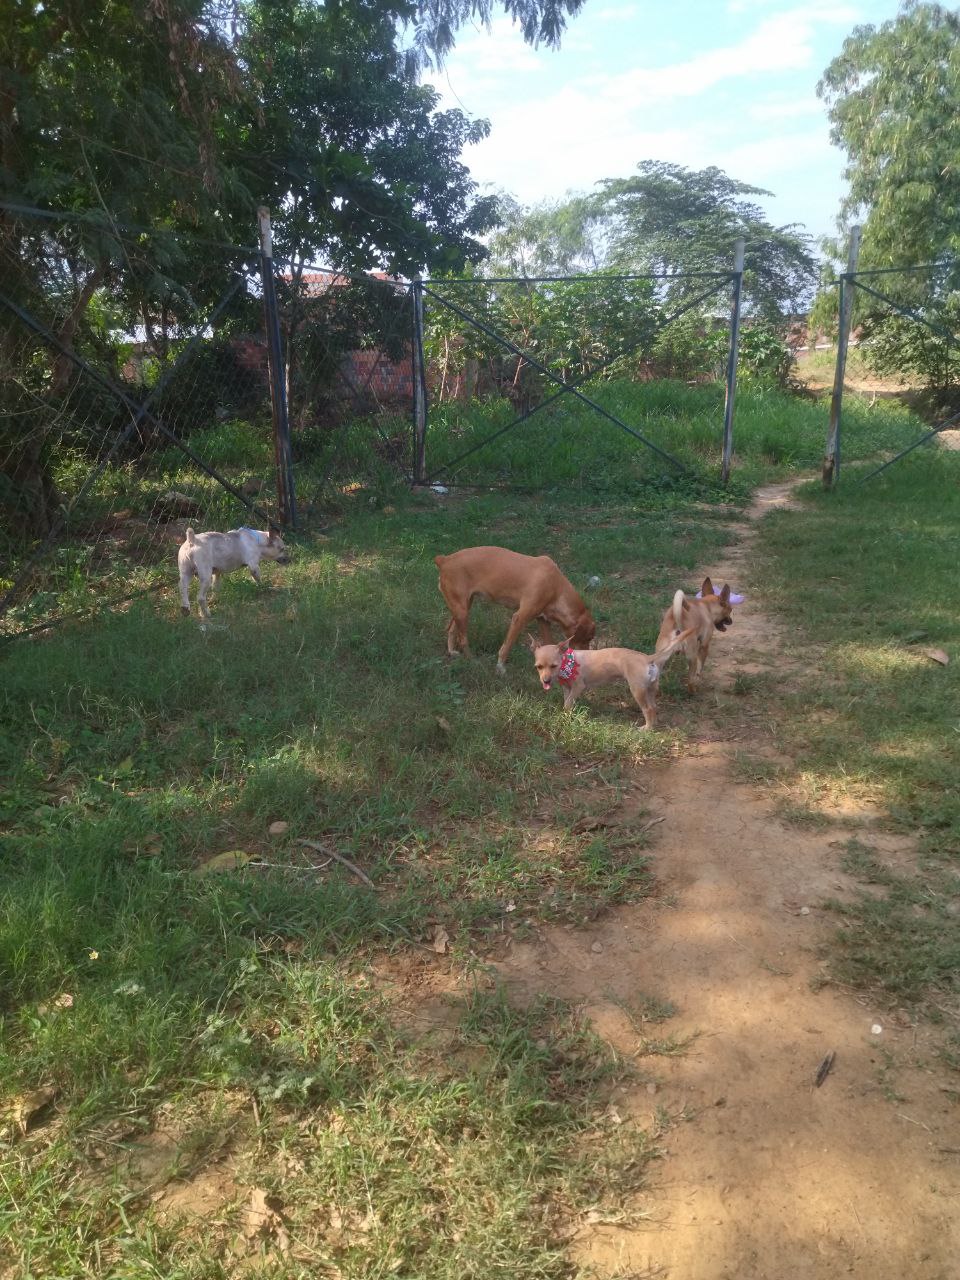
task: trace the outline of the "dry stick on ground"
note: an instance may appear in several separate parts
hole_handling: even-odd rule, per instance
[[[332,848],[321,843],[306,839],[300,839],[295,842],[329,856],[342,864],[370,888],[376,892],[376,887],[372,881],[359,867]]]
[[[823,1083],[833,1066],[836,1057],[835,1051],[830,1051],[821,1062],[817,1070],[815,1077],[815,1087],[820,1087]]]

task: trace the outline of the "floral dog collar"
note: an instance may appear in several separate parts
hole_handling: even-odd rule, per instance
[[[569,683],[576,679],[580,668],[580,664],[573,649],[566,649],[562,654],[557,676],[558,681],[562,683]]]

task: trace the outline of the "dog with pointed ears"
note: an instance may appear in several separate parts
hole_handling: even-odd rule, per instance
[[[687,687],[692,693],[699,685],[712,638],[716,631],[723,632],[733,623],[732,606],[742,601],[743,597],[732,594],[729,584],[724,584],[720,592],[716,592],[709,575],[704,581],[696,597],[687,596],[681,589],[676,592],[672,604],[664,614],[657,642],[657,650],[665,650],[672,640],[683,634],[686,638],[683,647],[688,660]]]
[[[656,723],[658,683],[661,668],[673,653],[694,637],[695,629],[691,627],[676,636],[672,636],[651,656],[627,648],[613,647],[594,650],[572,649],[573,636],[564,645],[540,644],[529,633],[527,639],[543,689],[548,692],[556,681],[563,691],[564,710],[571,711],[579,697],[593,687],[619,679],[625,680],[635,701],[644,715],[644,729],[653,729]]]

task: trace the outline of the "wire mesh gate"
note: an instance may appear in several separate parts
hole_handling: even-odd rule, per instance
[[[708,376],[726,370],[722,475],[730,470],[743,245],[730,271],[401,282],[380,272],[357,276],[274,254],[267,212],[261,209],[258,245],[200,242],[159,229],[123,227],[108,215],[72,215],[0,205],[0,636],[21,634],[105,605],[117,605],[171,581],[185,528],[292,527],[321,517],[350,490],[463,479],[472,459],[506,458],[512,440],[556,458],[565,439],[578,480],[587,488],[600,439],[595,423],[676,474],[690,473],[690,461],[650,431],[622,391],[652,375],[662,335],[706,316],[723,341]],[[544,425],[547,444],[533,439],[530,422]],[[613,450],[613,465],[623,469],[623,451]]]
[[[728,339],[723,361],[726,384],[721,458],[722,480],[728,480],[733,448],[732,434],[743,265],[743,242],[738,242],[733,270],[724,272],[597,274],[582,276],[513,277],[415,281],[413,285],[414,351],[414,478],[421,485],[463,477],[466,464],[539,416],[550,438],[545,446],[555,453],[557,425],[564,426],[563,411],[571,401],[583,412],[576,433],[580,472],[589,470],[596,441],[584,437],[584,423],[602,422],[618,429],[679,473],[690,473],[690,465],[639,428],[637,413],[610,402],[601,389],[617,375],[641,379],[659,338],[675,323],[730,291]],[[486,411],[450,416],[449,405],[479,405],[486,401]],[[585,389],[592,382],[602,391],[588,394]]]
[[[930,340],[939,344],[945,384],[955,380],[956,370],[951,375],[951,365],[956,359],[956,331],[938,314],[957,299],[956,286],[960,264],[954,261],[859,270],[861,228],[857,225],[851,229],[846,270],[838,278],[838,342],[826,448],[822,471],[823,487],[830,488],[839,480],[841,465],[841,426],[846,367],[857,292],[872,302],[875,320],[882,315],[899,317],[908,321]],[[863,483],[882,473],[921,446],[930,443],[943,432],[960,423],[960,411],[940,421],[910,444],[859,478]],[[890,287],[901,291],[901,297],[891,296]]]

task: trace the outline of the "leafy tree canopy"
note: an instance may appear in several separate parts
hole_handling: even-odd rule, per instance
[[[698,172],[664,162],[644,161],[630,177],[603,181],[597,194],[570,196],[566,201],[524,207],[506,198],[501,204],[501,226],[490,241],[490,268],[500,274],[565,274],[582,271],[659,272],[672,276],[701,271],[726,271],[732,268],[735,240],[746,238],[745,307],[756,315],[775,320],[803,305],[817,268],[807,237],[795,226],[774,227],[750,197],[768,193],[732,178],[715,166]],[[677,280],[666,287],[673,299],[701,291],[703,282]]]
[[[746,239],[744,303],[747,310],[773,320],[802,306],[810,288],[816,264],[809,247],[809,238],[794,225],[774,226],[751,198],[771,193],[732,178],[714,166],[698,171],[665,162],[643,161],[633,177],[605,180],[595,200],[596,214],[607,226],[609,262],[625,270],[673,273],[728,270],[732,265],[735,240]]]
[[[850,187],[841,209],[841,222],[844,227],[865,217],[862,262],[869,265],[897,265],[927,262],[960,249],[960,14],[937,4],[911,2],[895,18],[882,24],[856,27],[822,77],[817,91],[827,104],[834,142],[848,154],[845,174]]]

